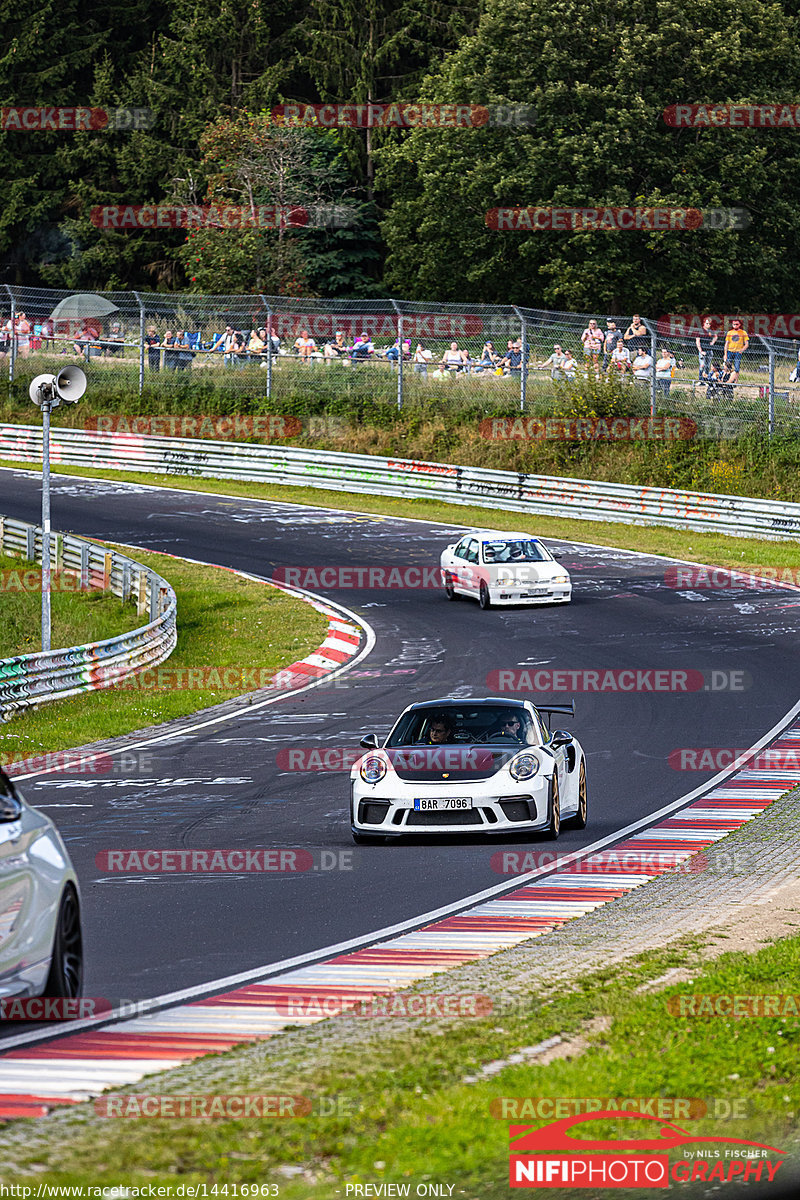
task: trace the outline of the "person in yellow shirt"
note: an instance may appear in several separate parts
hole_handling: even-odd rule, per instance
[[[749,336],[743,328],[741,320],[734,319],[726,335],[724,347],[723,365],[728,365],[731,369],[730,384],[735,384],[738,380],[742,357],[749,347]]]

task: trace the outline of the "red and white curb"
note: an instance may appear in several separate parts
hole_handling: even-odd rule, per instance
[[[264,1039],[287,1025],[309,1024],[376,995],[409,987],[447,968],[476,961],[554,929],[633,890],[698,853],[755,818],[777,798],[800,784],[800,769],[765,770],[746,767],[681,807],[679,801],[661,820],[598,852],[585,851],[563,856],[564,866],[538,879],[539,870],[500,896],[418,928],[331,958],[277,974],[264,982],[249,982],[230,991],[95,1028],[12,1049],[0,1057],[0,1118],[43,1115],[52,1108],[88,1100],[106,1090],[136,1083],[143,1077],[243,1043]],[[792,762],[800,759],[800,725],[797,721],[769,746],[787,754]],[[337,626],[315,656],[334,662],[350,632]],[[321,664],[303,660],[313,673]]]

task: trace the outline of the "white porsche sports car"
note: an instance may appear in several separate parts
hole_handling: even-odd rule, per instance
[[[447,598],[452,601],[460,594],[478,599],[481,607],[486,610],[491,605],[568,603],[571,599],[572,587],[569,574],[540,540],[526,533],[509,533],[481,529],[470,532],[444,550],[440,560],[442,580]]]
[[[528,700],[466,699],[447,698],[410,705],[400,716],[382,746],[376,733],[365,736],[359,744],[369,751],[352,766],[350,808],[352,836],[357,843],[418,833],[429,834],[477,833],[510,836],[535,832],[557,839],[562,823],[584,828],[587,820],[586,766],[582,746],[567,730],[550,731],[541,714],[574,714],[574,703],[543,706],[540,711]]]
[[[54,825],[42,812],[28,806],[9,778],[0,770],[0,998],[38,996],[73,998],[81,994],[83,979],[83,961],[79,890],[76,876],[64,844]]]

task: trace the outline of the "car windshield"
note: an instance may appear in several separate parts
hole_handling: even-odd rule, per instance
[[[483,541],[482,547],[484,562],[507,563],[534,562],[549,561],[551,556],[542,543],[534,539],[493,539]]]
[[[530,745],[540,745],[542,740],[538,724],[528,711],[520,707],[484,705],[478,706],[461,705],[414,709],[402,717],[386,743],[387,748],[422,745],[491,743]]]

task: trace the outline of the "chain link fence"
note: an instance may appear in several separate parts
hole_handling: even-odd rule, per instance
[[[312,412],[378,414],[384,409],[521,414],[543,418],[645,418],[668,412],[693,421],[700,436],[731,438],[747,430],[787,434],[799,431],[798,342],[753,334],[742,351],[724,330],[703,340],[673,332],[666,321],[635,315],[575,314],[509,306],[438,304],[391,299],[367,300],[302,299],[263,295],[215,295],[124,292],[80,293],[4,285],[0,292],[0,370],[5,359],[13,397],[23,397],[33,376],[81,360],[109,397],[139,395],[148,411],[178,411],[188,398],[193,412],[278,411],[302,415]]]

